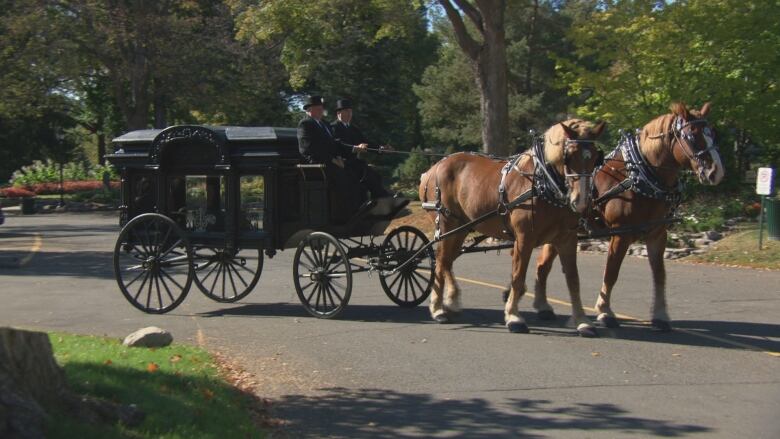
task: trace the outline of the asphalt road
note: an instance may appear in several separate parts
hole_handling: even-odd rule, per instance
[[[667,264],[669,308],[676,330],[666,334],[653,333],[644,322],[626,323],[621,330],[601,329],[598,339],[582,339],[564,325],[569,311],[563,277],[556,267],[549,285],[559,319],[551,324],[535,321],[528,297],[521,303],[532,332],[512,335],[503,327],[499,285],[508,282],[510,263],[507,253],[466,255],[456,262],[456,274],[462,278],[464,313],[456,325],[432,324],[424,306],[410,310],[397,307],[382,292],[377,278],[357,274],[350,305],[338,321],[309,318],[298,302],[292,283],[292,250],[268,260],[257,288],[241,303],[224,305],[212,302],[193,289],[183,305],[166,316],[146,315],[134,309],[120,294],[112,275],[111,256],[118,231],[116,213],[10,216],[0,230],[0,325],[121,337],[142,326],[155,325],[171,330],[178,341],[196,343],[229,355],[258,377],[257,393],[273,400],[274,414],[285,420],[291,437],[549,437],[553,438],[678,436],[780,438],[780,272],[725,268],[672,262]],[[643,320],[649,317],[651,284],[646,260],[627,256],[613,300],[614,311]],[[585,305],[594,304],[605,257],[584,252],[579,259]]]

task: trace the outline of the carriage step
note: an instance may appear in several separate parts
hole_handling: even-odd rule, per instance
[[[436,210],[438,209],[437,204],[438,203],[432,202],[422,202],[421,205],[422,209],[427,210]]]

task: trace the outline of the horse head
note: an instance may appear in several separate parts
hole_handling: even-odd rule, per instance
[[[560,159],[558,163],[552,162],[558,169],[559,174],[564,176],[569,204],[572,210],[582,215],[586,213],[590,206],[593,192],[593,178],[594,170],[603,160],[603,153],[595,146],[595,141],[602,133],[606,125],[603,121],[594,126],[590,123],[579,120],[562,121],[559,125],[562,130],[563,138],[561,139],[562,149],[558,155]],[[546,152],[548,160],[552,154]]]
[[[688,110],[683,103],[672,104],[671,110],[676,116],[672,130],[675,159],[682,165],[691,169],[696,175],[700,183],[708,185],[717,185],[723,179],[725,172],[715,139],[715,133],[706,119],[711,107],[711,103],[705,103],[700,110]]]

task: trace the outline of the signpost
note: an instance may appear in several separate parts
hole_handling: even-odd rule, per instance
[[[765,200],[767,196],[772,194],[773,190],[773,168],[759,168],[758,170],[756,182],[756,193],[761,196],[761,205],[759,217],[759,234],[758,247],[760,251],[762,248],[762,241],[763,221],[765,205]]]

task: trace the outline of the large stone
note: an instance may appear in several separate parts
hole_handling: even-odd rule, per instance
[[[712,242],[710,239],[704,238],[699,238],[695,240],[694,241],[694,246],[698,248],[701,248],[709,246]]]
[[[723,235],[719,232],[710,230],[712,231],[706,231],[706,238],[715,241],[722,239]]]
[[[156,327],[146,327],[134,332],[126,337],[123,342],[124,346],[135,347],[164,347],[169,345],[173,342],[173,337],[171,333],[160,328]]]

